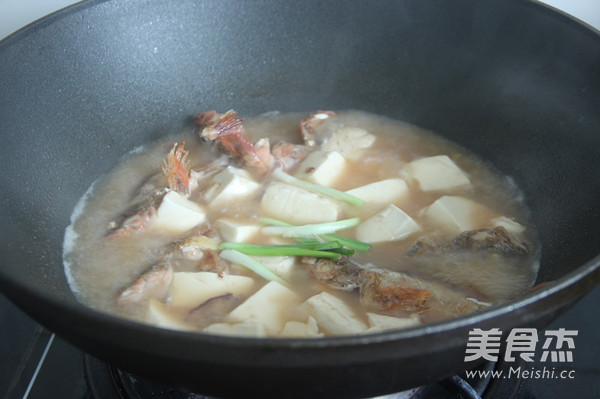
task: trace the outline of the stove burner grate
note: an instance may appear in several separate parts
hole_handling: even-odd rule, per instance
[[[194,393],[184,388],[171,386],[140,378],[98,360],[88,355],[84,355],[84,368],[86,379],[92,398],[106,399],[110,398],[121,399],[170,398],[177,399],[216,399],[211,397]],[[452,399],[456,398],[469,399],[494,398],[499,392],[495,382],[490,377],[469,379],[464,374],[453,376],[440,382],[422,386],[405,391],[377,397],[376,399],[411,399],[444,398]],[[490,371],[503,366],[497,363],[487,362],[477,368]],[[515,386],[510,389],[500,389],[502,393],[515,392]]]

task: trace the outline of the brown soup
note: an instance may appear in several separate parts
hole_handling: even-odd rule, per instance
[[[76,208],[65,236],[64,263],[70,285],[79,300],[93,308],[163,327],[211,333],[248,336],[305,337],[367,333],[407,327],[466,314],[518,296],[534,284],[539,262],[539,247],[521,194],[510,178],[497,173],[490,165],[440,136],[407,124],[360,111],[332,112],[319,111],[311,115],[269,113],[243,122],[233,114],[204,113],[197,120],[198,128],[134,150],[89,189]]]

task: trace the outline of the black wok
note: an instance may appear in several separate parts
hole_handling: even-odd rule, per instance
[[[464,363],[466,339],[471,328],[500,328],[506,333],[516,326],[544,327],[600,281],[600,172],[600,34],[535,2],[463,0],[447,1],[298,1],[294,2],[148,1],[85,2],[53,15],[10,36],[0,44],[0,110],[2,205],[0,213],[0,290],[35,319],[85,351],[128,371],[215,395],[362,396],[389,392],[437,380],[474,365]],[[360,109],[400,119],[437,132],[467,147],[513,178],[525,195],[543,247],[539,281],[552,283],[520,299],[474,315],[414,329],[365,336],[306,340],[239,339],[162,330],[101,314],[78,304],[67,286],[61,259],[63,234],[73,208],[88,186],[128,151],[148,141],[191,125],[191,116],[202,109],[226,110],[232,108],[247,116],[272,110],[308,112],[315,109]]]

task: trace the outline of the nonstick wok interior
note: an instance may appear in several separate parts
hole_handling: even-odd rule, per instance
[[[221,394],[285,391],[309,377],[316,382],[294,392],[323,396],[332,392],[357,396],[387,392],[442,378],[463,368],[466,333],[475,324],[481,327],[542,326],[599,282],[600,190],[600,38],[598,33],[538,4],[527,1],[464,1],[328,2],[127,2],[82,2],[9,37],[0,44],[0,118],[2,182],[0,290],[39,321],[96,356],[142,374]],[[234,108],[245,116],[274,110],[309,112],[316,109],[360,109],[389,116],[433,130],[467,147],[515,180],[525,196],[542,244],[542,262],[538,282],[559,280],[535,294],[487,312],[427,328],[371,336],[302,341],[251,340],[195,335],[161,330],[99,314],[78,304],[68,289],[62,267],[62,239],[73,208],[90,184],[109,169],[122,155],[141,144],[191,125],[191,117],[200,110]]]

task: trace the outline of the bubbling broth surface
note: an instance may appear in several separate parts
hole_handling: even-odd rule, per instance
[[[133,151],[89,189],[77,208],[65,236],[64,263],[70,286],[80,301],[96,309],[164,327],[227,335],[298,337],[368,333],[411,326],[461,315],[516,297],[531,287],[537,275],[539,248],[521,196],[509,178],[499,175],[486,163],[442,137],[407,124],[363,112],[348,111],[335,114],[320,111],[312,115],[269,113],[243,122],[228,114],[206,114],[200,130],[206,138],[211,131],[222,135],[213,142],[199,139],[197,132],[189,131]],[[331,241],[337,248],[323,250],[329,257],[276,254],[245,254],[268,274],[249,269],[237,256],[246,250],[226,245],[257,244],[279,252],[283,246],[314,245]],[[285,175],[351,194],[365,203],[356,205],[289,183]],[[321,234],[289,234],[282,225],[302,226],[350,220],[348,228]],[[243,130],[253,145],[241,139]],[[349,243],[331,234],[356,240]],[[173,145],[185,141],[185,148]]]

